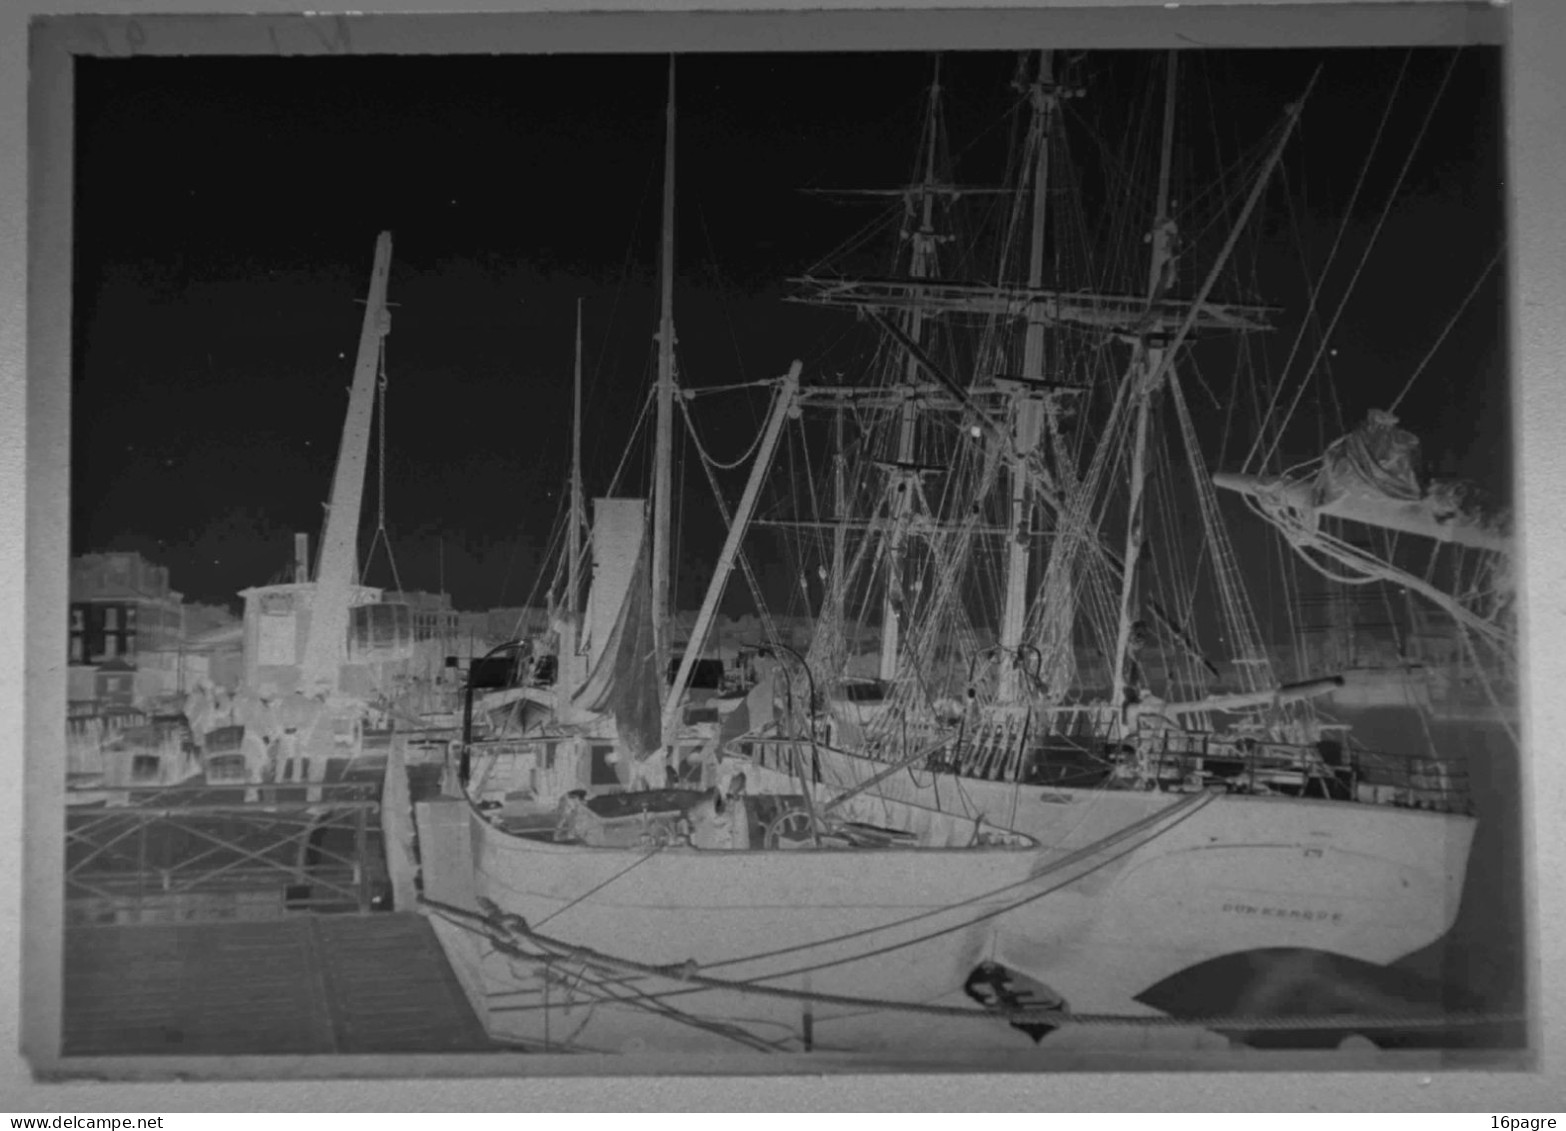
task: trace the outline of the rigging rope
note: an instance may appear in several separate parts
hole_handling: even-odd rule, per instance
[[[1213,568],[1221,599],[1222,614],[1235,645],[1231,655],[1244,662],[1239,665],[1242,686],[1245,691],[1257,691],[1274,683],[1271,661],[1262,642],[1261,633],[1245,591],[1243,576],[1217,501],[1216,488],[1202,463],[1193,420],[1175,369],[1172,365],[1168,372],[1168,388],[1176,411],[1195,483],[1200,515],[1213,556]]]
[[[628,865],[549,914],[538,923],[541,926],[562,914],[597,892],[641,865],[661,851],[661,846],[654,846],[651,850]]]
[[[1514,651],[1514,635],[1506,625],[1493,622],[1462,604],[1457,597],[1443,592],[1428,582],[1361,550],[1349,543],[1314,527],[1309,521],[1285,507],[1268,507],[1249,499],[1248,506],[1279,529],[1303,560],[1324,577],[1346,584],[1363,585],[1386,580],[1420,593],[1504,656]],[[1353,575],[1335,573],[1311,557],[1312,550],[1354,571]]]
[[[1484,281],[1500,261],[1505,251],[1504,241],[1475,280],[1473,285],[1426,354],[1410,375],[1407,381],[1388,407],[1387,411],[1394,412],[1412,387],[1414,383],[1476,295]]]
[[[360,585],[364,584],[377,544],[384,544],[396,591],[400,595],[403,591],[386,525],[386,487],[385,483],[387,422],[386,417],[386,400],[388,383],[385,336],[381,337],[378,356],[377,409],[378,433],[378,525],[360,575]]]
[[[610,481],[608,490],[612,493],[619,485],[621,475],[631,454],[635,447],[637,437],[646,421],[649,411],[653,404],[657,394],[656,388],[650,388],[645,398],[643,407],[626,445],[625,449]]]
[[[1262,424],[1242,466],[1242,470],[1249,469],[1266,434],[1265,424],[1269,420],[1304,339],[1305,331],[1315,316],[1323,285],[1335,261],[1348,228],[1352,214],[1389,120],[1413,53],[1410,49],[1405,56],[1354,186],[1344,210],[1343,217],[1322,269],[1314,284],[1310,285],[1307,306],[1302,316],[1301,327],[1284,362],[1279,382],[1272,390],[1266,407],[1259,415]],[[1291,207],[1290,217],[1296,224],[1296,239],[1298,239],[1297,222]],[[1302,386],[1310,377],[1308,370],[1301,378]],[[1276,431],[1281,434],[1284,423],[1278,423]],[[1321,338],[1326,341],[1327,331],[1322,330]]]
[[[741,547],[735,555],[750,589],[766,639],[774,641],[779,639],[777,627],[771,616],[748,558]],[[722,520],[726,528],[732,524],[731,512],[723,497],[710,463],[702,449],[686,401],[682,398],[679,402],[683,418],[692,441],[700,456]],[[765,430],[758,430],[758,443]]]
[[[687,424],[687,429],[692,444],[703,463],[713,468],[726,471],[734,470],[747,463],[758,449],[765,434],[765,428],[757,429],[756,434],[749,447],[737,458],[731,462],[720,461],[711,456],[702,444],[687,406],[688,396],[682,396],[678,399]],[[777,387],[782,383],[777,379],[770,379],[741,386],[730,386],[734,388]]]
[[[757,1037],[730,1023],[699,1016],[667,1004],[665,998],[679,995],[650,993],[634,984],[632,978],[603,970],[601,965],[593,965],[598,976],[588,977],[589,963],[577,959],[575,971],[554,969],[567,963],[559,957],[546,954],[541,957],[529,955],[503,942],[489,938],[490,951],[505,956],[514,970],[520,964],[544,967],[539,976],[544,985],[541,989],[520,992],[543,999],[535,1004],[492,1004],[496,997],[514,995],[520,991],[493,991],[485,995],[491,999],[488,1009],[495,1013],[543,1012],[546,1030],[551,1008],[571,1009],[573,997],[581,997],[590,1003],[586,1017],[563,1039],[546,1039],[546,1046],[571,1045],[601,1006],[625,1006],[661,1016],[670,1021],[733,1040],[759,1052],[776,1052],[781,1042],[770,1042]],[[566,992],[566,1002],[553,1007],[544,991],[551,984],[562,986]],[[627,991],[629,997],[616,993],[617,988]]]
[[[1323,332],[1322,337],[1290,404],[1278,426],[1266,453],[1256,466],[1264,467],[1277,451],[1281,443],[1284,430],[1297,408],[1307,385],[1307,378],[1315,369],[1327,347],[1332,332],[1344,311],[1395,202],[1421,143],[1431,123],[1442,96],[1450,80],[1461,49],[1455,50],[1440,84],[1431,99],[1424,118],[1407,154],[1358,263],[1329,322]],[[1253,456],[1263,437],[1260,432],[1252,449]],[[1244,467],[1249,470],[1252,461],[1248,457]]]

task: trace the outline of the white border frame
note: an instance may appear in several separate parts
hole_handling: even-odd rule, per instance
[[[812,1080],[808,1093],[790,1078],[551,1078],[413,1081],[423,1073],[510,1074],[515,1058],[383,1057],[157,1058],[151,1073],[249,1078],[257,1082],[190,1085],[29,1084],[28,1064],[10,1052],[23,1040],[38,1069],[57,1060],[60,997],[63,744],[67,530],[72,95],[68,54],[630,51],[1004,47],[1035,39],[1086,47],[1402,45],[1506,41],[1507,70],[1515,427],[1519,474],[1516,506],[1524,547],[1525,759],[1530,875],[1558,878],[1563,860],[1561,827],[1547,818],[1566,814],[1566,779],[1553,749],[1532,737],[1566,733],[1566,705],[1539,692],[1566,685],[1561,649],[1566,569],[1558,565],[1566,483],[1566,342],[1558,312],[1565,311],[1566,57],[1562,0],[1478,4],[1439,0],[1213,0],[1194,6],[1138,0],[1035,0],[1030,6],[868,1],[849,9],[778,0],[763,10],[739,2],[594,4],[590,0],[468,1],[480,14],[418,14],[452,0],[360,0],[305,18],[270,0],[165,0],[165,14],[145,14],[133,0],[14,0],[0,8],[0,130],[5,152],[31,159],[0,163],[0,514],[0,649],[0,752],[22,789],[0,791],[0,827],[10,831],[0,851],[0,953],[21,954],[20,1001],[28,1029],[14,1029],[15,1010],[0,1012],[6,1063],[0,1071],[0,1108],[44,1111],[305,1110],[370,1107],[386,1110],[763,1107],[1148,1109],[1543,1110],[1561,1103],[1561,1058],[1562,884],[1529,882],[1538,1073],[1449,1071],[1478,1064],[1449,1054],[1401,1056],[1398,1073],[1360,1072],[1330,1078],[1288,1067],[1345,1068],[1341,1057],[1258,1054],[1245,1064],[1277,1075],[1203,1074],[1189,1058],[1159,1062],[1183,1071],[1117,1075],[859,1076]],[[692,1072],[695,1063],[614,1062],[620,1071]],[[139,1062],[117,1059],[96,1064],[106,1075],[133,1075]],[[313,1076],[391,1076],[359,1086]],[[94,1066],[74,1057],[65,1066],[73,1076]],[[43,28],[30,19],[73,17]]]

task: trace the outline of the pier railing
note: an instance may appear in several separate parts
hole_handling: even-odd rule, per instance
[[[327,783],[320,800],[305,800],[306,790],[281,787],[247,801],[244,790],[210,787],[134,787],[113,792],[128,795],[125,804],[75,804],[67,807],[65,891],[68,921],[81,923],[274,917],[297,911],[369,911],[385,905],[388,887],[380,850],[379,799],[370,783]]]

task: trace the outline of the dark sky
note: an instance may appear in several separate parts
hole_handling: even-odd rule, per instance
[[[588,418],[584,448],[589,494],[606,490],[652,378],[665,57],[79,59],[73,394],[73,551],[136,547],[171,567],[174,584],[194,600],[223,601],[285,568],[294,529],[318,533],[336,451],[376,233],[394,232],[386,510],[401,577],[407,588],[436,588],[442,550],[446,584],[460,608],[522,603],[533,587],[567,473],[573,304],[586,299]],[[1329,341],[1338,409],[1352,421],[1396,394],[1498,250],[1501,230],[1499,54],[1489,48],[1417,51],[1186,53],[1182,66],[1188,172],[1213,174],[1255,149],[1319,63],[1322,73],[1248,250],[1258,293],[1287,311],[1263,347],[1281,370],[1308,292],[1342,226],[1343,246],[1321,292],[1319,320],[1335,311],[1428,108],[1432,122]],[[926,55],[769,55],[680,57],[677,320],[683,381],[699,387],[780,374],[795,356],[821,371],[868,331],[849,315],[783,303],[784,279],[816,264],[876,216],[873,209],[799,191],[811,187],[892,187],[909,177],[934,58]],[[1400,408],[1434,469],[1508,489],[1501,271],[1492,272]],[[957,182],[980,185],[1000,177],[1015,55],[947,55],[942,72]],[[1111,142],[1146,124],[1147,59],[1124,53],[1072,60],[1085,95],[1071,112]],[[764,402],[741,394],[711,426],[713,456],[732,459]],[[710,520],[692,519],[683,552],[700,560],[716,547]],[[1370,142],[1404,65],[1402,85],[1378,149]],[[639,491],[647,472],[639,442],[623,492]],[[699,600],[700,570],[686,570],[680,604]],[[376,501],[372,462],[363,545],[373,530]],[[1319,431],[1313,415],[1295,453],[1310,456]],[[1346,207],[1365,160],[1373,159],[1356,209]],[[706,488],[692,459],[687,480],[705,501]],[[1113,194],[1113,182],[1088,178],[1088,193]],[[1096,144],[1082,139],[1078,156],[1092,169]],[[368,580],[390,584],[383,557]]]

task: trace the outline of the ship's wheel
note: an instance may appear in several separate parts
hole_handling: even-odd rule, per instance
[[[803,847],[814,843],[814,822],[810,814],[802,809],[795,808],[787,810],[767,825],[764,835],[763,844],[766,849]]]

